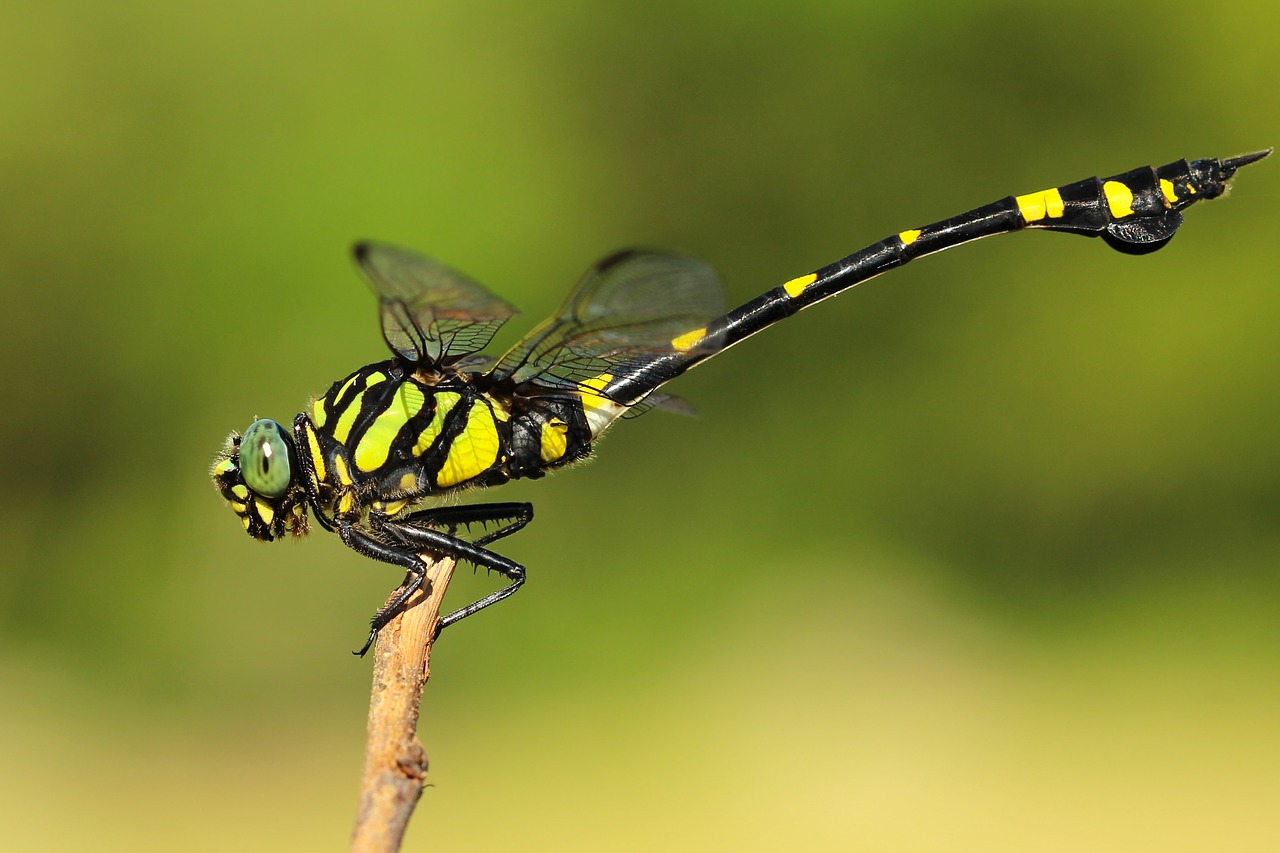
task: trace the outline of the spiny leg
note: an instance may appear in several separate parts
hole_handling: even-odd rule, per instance
[[[525,581],[525,570],[522,566],[482,546],[520,530],[533,518],[532,506],[526,503],[495,503],[427,510],[399,519],[378,522],[378,530],[398,540],[404,547],[386,544],[349,524],[339,525],[338,531],[345,544],[364,556],[405,568],[407,578],[393,598],[373,615],[369,636],[362,648],[353,654],[363,656],[373,644],[379,631],[395,616],[415,592],[430,585],[425,574],[425,566],[417,554],[422,551],[451,556],[500,573],[511,581],[509,585],[442,618],[437,627],[437,637],[442,628],[512,595]],[[506,521],[506,523],[471,542],[432,528],[442,526],[456,529],[459,524]]]
[[[483,546],[516,533],[533,519],[533,508],[531,504],[522,502],[504,502],[433,508],[397,518],[391,524],[405,524],[443,531],[455,537],[459,527],[477,523],[484,524],[496,522],[505,522],[499,527],[469,541],[474,545]]]
[[[486,504],[448,508],[443,515],[436,509],[402,519],[383,521],[382,529],[416,551],[427,551],[449,554],[483,568],[498,572],[511,581],[507,586],[441,618],[437,632],[511,595],[523,585],[527,574],[523,566],[484,547],[488,543],[513,533],[525,526],[532,517],[532,507],[527,504]],[[510,519],[509,523],[470,542],[434,529],[425,525],[439,523],[444,519],[453,524],[464,523],[469,519],[473,522],[504,519]]]
[[[371,629],[365,644],[352,654],[364,656],[375,640],[378,633],[394,616],[410,597],[426,583],[429,591],[429,583],[426,578],[425,566],[415,552],[403,551],[384,544],[347,524],[341,524],[337,530],[346,545],[364,556],[403,567],[407,573],[406,579],[392,599],[375,613],[371,620]],[[452,551],[445,549],[432,549],[453,556]]]

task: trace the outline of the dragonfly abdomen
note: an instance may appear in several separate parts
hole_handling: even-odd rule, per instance
[[[804,276],[796,277],[699,328],[671,340],[671,352],[652,358],[631,373],[613,378],[604,391],[616,400],[634,401],[708,358],[793,314],[910,261],[981,238],[1025,229],[1059,231],[1103,238],[1111,247],[1128,254],[1148,254],[1166,245],[1183,222],[1182,210],[1199,201],[1217,198],[1227,189],[1227,182],[1239,168],[1268,156],[1269,150],[1227,159],[1180,160],[1158,167],[1146,166],[1105,178],[1094,177],[1024,195],[1007,197],[956,216],[895,234]]]

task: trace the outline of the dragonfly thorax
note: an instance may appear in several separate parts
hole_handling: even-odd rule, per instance
[[[395,359],[367,366],[337,382],[295,421],[295,439],[303,467],[303,480],[334,517],[357,522],[369,509],[391,515],[423,499],[471,487],[493,486],[516,478],[541,476],[545,469],[570,463],[587,455],[592,437],[580,398],[574,394],[527,399],[473,376],[455,375],[439,383]]]

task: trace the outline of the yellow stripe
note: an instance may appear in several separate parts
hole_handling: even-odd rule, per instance
[[[269,526],[273,523],[275,515],[274,510],[271,506],[260,500],[256,500],[253,505],[257,513],[264,523]]]
[[[333,396],[334,403],[337,404],[351,387],[357,378],[357,375],[352,375],[344,384],[336,395]]]
[[[504,423],[510,420],[510,412],[502,402],[491,397],[485,396],[488,401],[497,420]]]
[[[581,396],[584,408],[595,409],[607,406],[617,406],[614,402],[600,393],[614,378],[612,373],[603,373],[578,383],[582,389]]]
[[[415,457],[423,455],[434,445],[440,434],[445,418],[461,399],[461,395],[453,392],[438,392],[434,395],[435,409],[432,421],[420,432],[412,451]]]
[[[908,246],[915,242],[918,239],[922,232],[918,229],[901,231],[898,238],[903,242],[904,246]]]
[[[392,395],[385,408],[372,422],[361,437],[353,455],[356,467],[361,471],[370,472],[379,468],[387,461],[392,444],[407,422],[419,413],[425,402],[425,396],[417,386],[410,382],[405,382],[397,392]]]
[[[486,405],[481,400],[475,400],[470,409],[466,426],[451,444],[445,462],[436,478],[437,486],[444,488],[472,479],[493,465],[497,458],[499,447],[499,438],[494,417]]]
[[[333,463],[339,482],[342,486],[349,486],[353,485],[353,481],[350,475],[345,459],[340,453],[334,456]]]
[[[1160,184],[1164,197],[1170,204],[1178,202],[1176,193],[1176,189],[1174,185],[1170,180],[1161,178]]]
[[[400,500],[387,503],[381,502],[376,503],[374,508],[380,509],[386,516],[393,516],[400,512],[409,504],[409,500]]]
[[[599,436],[614,420],[625,412],[627,407],[616,402],[605,395],[604,391],[615,378],[612,373],[603,373],[579,383],[580,388],[579,393],[584,415],[587,420],[592,436]]]
[[[354,494],[350,491],[343,493],[339,501],[337,512],[344,515],[350,513],[354,508]]]
[[[355,421],[360,412],[364,390],[355,395],[340,416],[334,430],[333,435],[336,441],[341,444],[346,444],[348,440]]]
[[[1112,216],[1116,218],[1123,218],[1133,214],[1133,192],[1124,184],[1117,181],[1108,181],[1103,184],[1103,188]]]
[[[1038,221],[1046,217],[1053,218],[1062,218],[1065,206],[1057,187],[1044,190],[1016,197],[1015,201],[1025,222],[1030,223]]]
[[[318,481],[325,481],[327,477],[326,468],[322,451],[316,434],[313,428],[306,426],[305,429],[309,451],[315,471],[315,474]]]
[[[366,389],[382,382],[388,378],[386,374],[379,371],[375,371],[366,377],[365,384]]]
[[[237,515],[244,515],[247,508],[246,504],[238,502],[232,501],[228,503]]]
[[[707,330],[705,326],[691,331],[672,339],[671,344],[674,349],[681,352],[685,352],[691,349],[700,341],[705,337]]]
[[[811,273],[810,274],[793,279],[785,283],[783,287],[786,293],[792,298],[798,297],[803,291],[817,280],[817,273]]]
[[[567,448],[567,435],[568,425],[558,418],[553,418],[542,426],[540,437],[541,445],[540,458],[543,463],[549,464],[558,460],[564,456]]]
[[[326,420],[326,412],[323,398],[317,398],[312,405],[312,419],[314,424],[318,427],[323,427]]]
[[[234,495],[243,501],[248,499],[249,491],[246,485],[238,484],[233,486],[231,490]]]

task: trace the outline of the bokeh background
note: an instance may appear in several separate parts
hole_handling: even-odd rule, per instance
[[[0,10],[0,375],[4,395],[0,589],[0,846],[13,850],[320,850],[346,845],[360,768],[370,662],[351,658],[368,616],[400,578],[320,533],[301,545],[252,543],[207,483],[208,464],[225,435],[261,415],[286,420],[335,379],[384,355],[372,300],[349,267],[348,244],[366,236],[412,245],[466,271],[525,309],[498,345],[547,313],[594,258],[635,243],[686,249],[716,264],[734,304],[884,236],[1003,196],[1180,157],[1226,156],[1280,143],[1274,80],[1280,9],[1275,3],[725,3],[171,3],[8,0]],[[1279,162],[1246,169],[1230,199],[1196,207],[1168,250],[1140,260],[1061,234],[1003,237],[913,265],[775,328],[679,381],[699,418],[651,414],[611,432],[591,465],[491,495],[536,501],[537,522],[502,549],[531,568],[523,594],[449,633],[437,649],[421,727],[433,768],[407,850],[1280,850],[1280,442]],[[497,579],[464,577],[453,601],[494,588]]]

